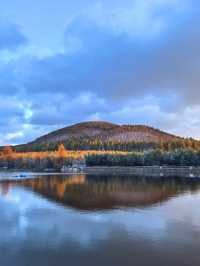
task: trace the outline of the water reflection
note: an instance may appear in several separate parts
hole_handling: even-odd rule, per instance
[[[83,210],[101,210],[125,207],[143,207],[162,202],[181,193],[188,191],[197,191],[200,187],[199,182],[170,179],[156,179],[128,177],[106,176],[89,176],[84,175],[66,176],[55,176],[39,177],[22,180],[1,182],[0,187],[1,194],[4,195],[8,194],[10,189],[14,186],[18,186],[25,187],[34,191],[45,197],[62,204]]]
[[[182,180],[158,180],[140,179],[129,177],[99,177],[79,175],[61,177],[57,176],[41,177],[13,182],[3,182],[0,186],[1,193],[0,200],[0,266],[27,266],[88,265],[107,265],[131,265],[177,266],[181,265],[196,266],[200,265],[199,247],[200,243],[200,214],[199,210],[200,198],[200,188],[197,182],[186,182]]]

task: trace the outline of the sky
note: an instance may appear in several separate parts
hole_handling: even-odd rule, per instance
[[[65,0],[9,0],[5,1],[0,0],[0,145],[24,143],[53,130],[82,121],[103,120],[121,124],[143,124],[155,127],[182,136],[200,138],[200,2],[196,0],[82,0],[69,1]]]

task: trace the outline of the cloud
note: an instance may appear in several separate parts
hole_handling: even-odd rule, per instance
[[[188,1],[179,1],[174,0],[170,1],[162,0],[149,0],[143,1],[137,0],[133,1],[127,0],[129,1],[123,1],[123,5],[120,1],[104,1],[96,2],[96,4],[81,14],[88,19],[90,22],[94,23],[105,30],[113,33],[117,35],[127,35],[132,38],[140,39],[144,39],[144,40],[155,37],[158,34],[165,29],[172,16],[184,10]],[[168,16],[166,11],[171,12]]]
[[[0,51],[3,50],[10,50],[14,51],[21,46],[26,44],[27,43],[27,39],[26,38],[22,32],[20,28],[20,27],[15,24],[8,21],[5,21],[0,18]]]
[[[178,134],[198,136],[199,96],[199,86],[200,82],[199,69],[200,60],[199,53],[200,40],[198,30],[200,23],[195,1],[168,1],[164,0],[130,1],[105,1],[95,1],[71,15],[67,21],[63,37],[63,49],[39,58],[27,43],[25,51],[30,48],[29,54],[25,52],[0,66],[0,96],[15,102],[15,113],[11,103],[7,103],[7,108],[3,107],[4,117],[8,117],[8,121],[15,121],[12,126],[6,124],[3,131],[7,132],[7,137],[2,135],[2,142],[10,138],[15,142],[23,142],[59,127],[84,120],[99,119],[108,120],[120,123],[143,123],[152,125]],[[0,22],[0,49],[13,49],[26,44],[26,39],[17,26],[4,26],[4,34],[7,38],[7,44],[1,45],[2,31]],[[10,112],[6,113],[9,108]]]
[[[39,93],[45,91],[52,93],[59,91],[65,94],[75,94],[80,91],[93,90],[99,94],[105,96],[105,91],[108,96],[115,98],[122,97],[121,91],[123,90],[123,96],[126,98],[132,95],[141,95],[147,91],[158,93],[162,88],[173,91],[178,86],[182,85],[182,81],[175,77],[175,71],[180,72],[180,61],[184,60],[183,56],[187,47],[182,47],[182,36],[179,32],[180,28],[191,22],[190,20],[177,25],[174,31],[174,24],[166,31],[162,32],[154,39],[144,41],[144,37],[138,40],[131,36],[122,34],[128,32],[125,30],[120,30],[118,35],[110,24],[103,24],[95,17],[97,22],[88,16],[86,17],[82,15],[75,18],[67,27],[65,35],[66,44],[66,52],[68,47],[68,41],[77,43],[77,49],[75,54],[69,55],[67,52],[40,60],[33,60],[28,78],[25,85],[31,92]],[[148,23],[146,23],[146,28],[145,32],[141,31],[141,36],[148,35],[151,30],[147,30]],[[189,28],[185,35],[191,34],[190,39],[196,36],[196,33],[188,33],[192,30]],[[134,25],[135,20],[132,18],[132,25]],[[192,39],[188,45],[192,45]],[[181,75],[182,80],[185,75]],[[104,17],[103,13],[100,17]],[[134,27],[132,32],[134,35]]]

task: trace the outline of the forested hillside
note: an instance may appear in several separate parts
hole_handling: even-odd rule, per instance
[[[37,139],[30,143],[14,147],[18,151],[45,151],[47,150],[52,151],[58,148],[59,144],[63,143],[66,149],[71,150],[115,150],[130,151],[135,150],[139,151],[157,148],[168,149],[181,147],[186,148],[191,145],[195,146],[199,145],[199,143],[190,139],[187,140],[151,127],[140,125],[118,125],[101,121],[94,122],[86,122],[73,125],[50,133]]]

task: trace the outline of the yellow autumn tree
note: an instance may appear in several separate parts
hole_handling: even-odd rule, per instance
[[[11,146],[8,145],[4,147],[3,150],[3,155],[5,155],[5,156],[13,154],[13,150]]]
[[[64,145],[62,144],[60,144],[58,148],[58,157],[62,158],[67,156],[67,152]]]

